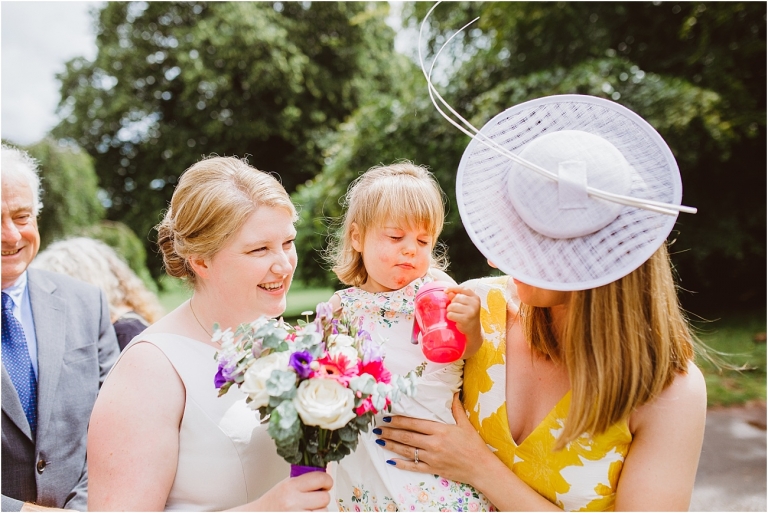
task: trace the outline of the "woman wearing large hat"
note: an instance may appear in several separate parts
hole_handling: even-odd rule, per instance
[[[703,438],[706,408],[706,388],[702,374],[694,364],[694,341],[678,302],[666,241],[679,213],[695,211],[681,205],[682,189],[677,163],[661,137],[642,118],[614,102],[588,96],[566,95],[538,99],[509,108],[486,124],[466,149],[457,175],[457,199],[464,226],[480,251],[508,276],[469,281],[481,298],[485,345],[466,363],[463,402],[454,401],[455,427],[395,416],[380,429],[386,447],[400,456],[389,461],[403,470],[430,473],[473,485],[502,510],[688,510]]]

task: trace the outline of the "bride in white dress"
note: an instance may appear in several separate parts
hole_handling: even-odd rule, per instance
[[[212,511],[233,510],[294,511],[326,508],[333,479],[326,473],[315,472],[288,479],[289,465],[278,456],[264,425],[259,424],[257,413],[244,404],[245,394],[235,387],[220,399],[213,380],[218,367],[213,357],[219,346],[211,341],[212,325],[217,322],[226,329],[265,315],[276,317],[283,313],[297,258],[294,246],[296,213],[289,197],[277,180],[237,159],[216,157],[199,162],[183,173],[163,221],[158,226],[158,240],[168,274],[188,281],[194,289],[193,297],[135,338],[122,354],[102,387],[91,416],[88,439],[89,511]]]

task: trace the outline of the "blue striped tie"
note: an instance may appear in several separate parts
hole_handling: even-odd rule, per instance
[[[2,361],[17,391],[22,406],[24,410],[33,434],[36,430],[37,402],[37,383],[28,350],[26,339],[22,325],[13,314],[13,302],[8,294],[2,292]]]

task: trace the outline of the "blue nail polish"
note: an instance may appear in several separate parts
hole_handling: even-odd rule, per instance
[[[382,434],[382,430],[379,428],[375,428],[372,430],[373,434],[380,435]]]
[[[391,460],[386,460],[386,463],[392,465],[396,465],[395,461]]]
[[[383,421],[388,423],[392,421],[391,417],[383,417]]]
[[[378,445],[383,446],[385,446],[386,442],[385,441],[380,439],[376,439],[375,441]]]

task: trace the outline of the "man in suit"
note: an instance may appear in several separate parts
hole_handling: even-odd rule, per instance
[[[64,275],[28,268],[41,244],[36,220],[40,209],[40,183],[35,162],[24,151],[2,145],[2,424],[2,511],[36,510],[39,506],[83,510],[87,510],[87,480],[86,447],[88,421],[100,386],[120,352],[110,321],[107,299],[101,289]]]

